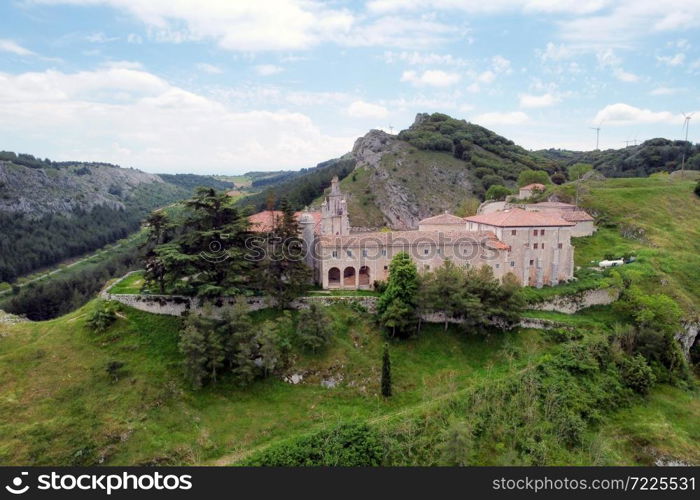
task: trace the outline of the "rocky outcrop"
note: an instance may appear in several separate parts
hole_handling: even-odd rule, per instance
[[[582,309],[598,305],[607,305],[616,301],[619,297],[619,291],[614,289],[596,289],[579,292],[574,294],[557,296],[549,300],[538,303],[530,306],[532,309],[544,311],[553,311],[568,314],[572,314]]]
[[[694,344],[698,341],[698,336],[700,332],[700,322],[696,321],[687,321],[683,323],[683,329],[679,332],[675,336],[681,345],[682,349],[686,356],[690,356],[690,350]]]
[[[38,216],[51,213],[68,214],[76,210],[90,211],[93,207],[100,205],[118,209],[124,208],[124,203],[137,186],[146,183],[162,183],[160,177],[137,170],[99,164],[84,164],[54,168],[31,168],[0,160],[0,211]]]

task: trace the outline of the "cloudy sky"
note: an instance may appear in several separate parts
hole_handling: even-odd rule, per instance
[[[416,113],[441,111],[488,127],[530,149],[549,147],[594,149],[596,125],[601,124],[601,148],[615,148],[653,137],[681,138],[684,112],[700,110],[700,0],[400,0],[336,1],[286,0],[2,0],[0,8],[0,147],[58,160],[101,160],[154,172],[230,173],[307,167],[349,151],[354,140],[372,127],[397,131],[411,124]],[[690,126],[690,140],[700,138],[700,112]]]

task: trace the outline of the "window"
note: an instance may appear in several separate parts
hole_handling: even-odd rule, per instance
[[[441,249],[439,248],[437,250],[436,249],[437,255],[441,255]]]
[[[515,267],[515,261],[511,261],[510,264],[511,267]]]
[[[386,249],[382,249],[382,256],[386,256],[387,255],[387,251]]]
[[[533,247],[535,248],[533,249],[538,249],[538,243],[534,243]]]
[[[429,250],[430,249],[426,248],[424,250],[424,255],[428,255],[429,254]]]
[[[512,233],[510,234],[514,236],[517,235],[517,230],[513,230],[510,232]]]
[[[352,256],[352,252],[351,250],[347,250],[347,255],[348,257],[352,257],[353,255]]]
[[[496,263],[495,266],[495,268],[498,268],[496,269],[500,268],[500,264],[498,263]]]
[[[562,243],[558,243],[558,248],[561,249],[563,248],[563,244]]]
[[[388,270],[388,266],[385,265],[384,268],[384,270]]]
[[[543,229],[540,230],[540,234],[542,237],[545,233],[545,230]]]
[[[534,265],[534,260],[531,259],[529,262],[529,265],[532,266]]]
[[[368,253],[366,249],[363,249],[362,252],[363,257],[367,257],[368,255]]]
[[[333,250],[332,252],[332,256],[333,258],[337,258],[338,256],[338,252],[337,250]]]
[[[538,231],[536,228],[534,231],[534,236],[537,236],[538,235]]]
[[[544,249],[545,246],[543,242],[541,245],[542,250],[543,249]]]

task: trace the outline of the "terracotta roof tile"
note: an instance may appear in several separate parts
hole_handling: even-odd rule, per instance
[[[448,213],[444,213],[435,216],[429,217],[419,221],[418,225],[429,224],[437,224],[444,225],[449,224],[460,225],[464,226],[465,222],[463,218]]]
[[[386,246],[402,246],[436,242],[454,242],[471,243],[477,245],[482,245],[501,250],[507,250],[511,247],[499,240],[492,231],[420,231],[412,230],[410,231],[366,232],[341,236],[327,235],[320,238],[321,246],[346,248]]]
[[[595,219],[584,211],[578,210],[573,211],[563,211],[560,215],[563,219],[572,222],[577,222],[592,221]]]
[[[282,218],[283,212],[276,210],[267,210],[252,215],[248,217],[249,222],[251,226],[251,231],[256,232],[270,232],[274,228],[277,221]],[[315,223],[314,227],[314,231],[317,235],[320,231],[321,213],[322,212],[317,211],[313,212],[307,212],[313,219]],[[298,221],[304,212],[299,211],[294,214]]]
[[[467,221],[498,227],[527,227],[570,226],[576,225],[574,223],[567,221],[558,215],[527,211],[519,208],[515,208],[507,210],[486,214],[481,214],[464,218]]]

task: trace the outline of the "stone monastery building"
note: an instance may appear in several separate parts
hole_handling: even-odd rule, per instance
[[[325,289],[371,289],[376,280],[387,280],[389,265],[393,256],[402,251],[407,252],[415,262],[420,273],[440,267],[448,259],[457,265],[490,266],[498,279],[511,272],[525,285],[534,286],[553,285],[572,278],[574,269],[571,239],[576,222],[564,218],[559,210],[546,210],[537,211],[513,208],[462,218],[446,213],[427,218],[419,222],[418,230],[365,232],[351,231],[345,196],[339,189],[338,179],[334,178],[329,192],[322,203],[320,212],[297,212],[303,238],[311,251],[307,256],[307,262],[314,272],[314,279]],[[250,221],[254,230],[265,231],[272,227],[276,212],[268,211],[251,216]]]

